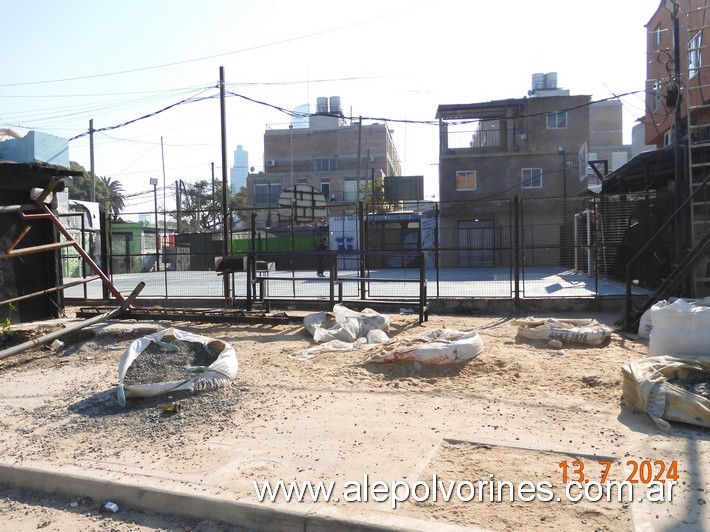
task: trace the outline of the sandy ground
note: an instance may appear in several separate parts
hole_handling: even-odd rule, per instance
[[[31,387],[59,372],[72,374],[59,393],[43,394],[23,402],[10,401],[8,393],[0,390],[0,401],[7,414],[0,422],[0,451],[17,462],[65,458],[70,462],[109,456],[126,461],[140,456],[147,439],[152,446],[163,446],[175,465],[205,458],[201,445],[227,432],[262,438],[266,429],[293,436],[287,462],[294,467],[281,478],[343,478],[336,462],[319,463],[314,456],[327,442],[300,441],[299,425],[304,416],[325,416],[321,423],[345,424],[327,419],[328,406],[345,400],[351,391],[382,400],[356,403],[366,420],[357,442],[338,450],[345,460],[366,462],[388,445],[379,422],[396,410],[398,422],[436,442],[410,481],[437,478],[443,482],[495,478],[513,482],[549,480],[557,489],[561,484],[561,461],[585,460],[588,471],[598,476],[600,465],[588,455],[609,456],[614,480],[622,480],[628,458],[671,460],[681,444],[691,441],[701,442],[700,456],[707,456],[708,431],[687,425],[674,428],[672,438],[660,432],[646,416],[629,410],[622,401],[622,365],[646,356],[648,346],[637,338],[615,333],[601,346],[569,344],[560,349],[518,336],[511,316],[433,316],[421,326],[413,316],[391,314],[390,338],[401,338],[435,328],[478,331],[485,345],[482,354],[465,364],[453,366],[425,366],[410,363],[368,364],[368,354],[358,350],[324,353],[304,361],[289,357],[315,344],[301,324],[261,325],[173,323],[167,325],[231,342],[239,359],[239,375],[229,388],[187,397],[167,397],[132,403],[123,411],[115,403],[115,366],[123,350],[133,338],[166,326],[146,323],[144,329],[98,337],[85,332],[70,339],[56,352],[40,348],[0,361],[0,379]],[[548,529],[632,530],[634,525],[632,502],[513,502],[409,501],[399,506],[397,515],[437,522],[491,530]],[[44,494],[3,486],[0,497],[0,530],[223,530],[229,527],[213,521],[183,519],[122,508],[117,514],[101,511],[104,501]],[[710,501],[708,485],[686,483],[684,499],[702,507]],[[242,480],[273,478],[274,470],[263,463],[239,471]],[[617,315],[585,313],[558,317],[589,318],[614,326]],[[165,416],[164,404],[179,401],[183,410],[176,416]],[[400,443],[397,452],[404,457],[416,450],[418,441]],[[660,520],[674,513],[672,507],[660,505],[654,510]],[[688,531],[705,527],[694,517],[689,517]],[[334,505],[347,515],[347,502]],[[238,501],[248,496],[234,488]],[[689,468],[680,460],[681,476]],[[368,471],[386,468],[376,463]],[[215,493],[230,492],[224,486]]]

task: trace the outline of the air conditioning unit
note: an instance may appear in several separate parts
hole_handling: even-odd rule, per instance
[[[268,167],[272,167],[276,166],[276,161],[274,160],[267,160],[266,164]]]

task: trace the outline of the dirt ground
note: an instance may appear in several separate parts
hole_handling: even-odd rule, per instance
[[[17,414],[35,420],[36,426],[24,427],[7,417],[0,421],[0,433],[23,433],[25,445],[15,451],[15,460],[31,460],[66,453],[85,458],[109,452],[119,453],[114,442],[130,447],[134,440],[169,446],[177,461],[182,458],[181,449],[192,449],[220,431],[249,431],[256,423],[276,415],[279,404],[313,400],[300,390],[316,390],[326,398],[341,390],[378,393],[404,408],[427,396],[476,404],[476,398],[491,392],[502,398],[520,398],[520,417],[537,405],[553,404],[559,406],[546,415],[530,414],[529,424],[555,427],[561,444],[567,442],[563,432],[583,434],[587,421],[584,411],[618,412],[655,431],[644,415],[629,411],[622,401],[622,365],[646,356],[648,346],[637,338],[615,333],[599,347],[574,344],[552,349],[545,341],[520,338],[510,316],[433,316],[421,326],[415,316],[391,314],[390,338],[404,337],[435,328],[478,331],[483,341],[483,353],[469,362],[453,366],[426,366],[410,363],[368,364],[368,354],[359,350],[324,353],[303,361],[288,356],[314,345],[311,335],[300,324],[262,325],[171,323],[166,325],[224,340],[235,346],[239,362],[239,374],[231,386],[206,393],[135,401],[123,410],[115,402],[115,382],[107,382],[124,347],[132,338],[93,337],[87,330],[68,339],[56,350],[36,349],[0,361],[0,378],[7,381],[68,368],[84,371],[93,366],[104,381],[87,383],[79,379],[61,395]],[[102,511],[103,501],[65,497],[0,485],[0,529],[25,530],[238,530],[217,522],[160,515],[122,508],[116,513]],[[457,502],[410,502],[397,509],[399,515],[430,521],[494,530],[587,528],[598,530],[632,530],[629,503],[546,504],[541,502],[474,505]],[[434,474],[445,481],[480,478],[483,472],[494,471],[497,477],[517,482],[530,478],[560,480],[560,462],[576,457],[529,448],[444,438],[420,473],[420,479],[430,479]],[[600,429],[604,447],[600,452],[623,456],[623,428],[611,426]],[[466,413],[460,408],[439,409],[440,422],[459,422]],[[594,318],[613,327],[618,314],[567,314],[557,317]],[[486,431],[505,431],[508,414],[497,416],[492,413]],[[373,455],[383,442],[362,437],[358,453]],[[166,415],[165,404],[181,402],[179,415]],[[90,435],[99,430],[104,434],[103,443],[97,443]],[[682,429],[687,436],[704,433],[689,426]],[[165,326],[146,323],[144,334]],[[377,424],[379,411],[371,411],[372,424]],[[709,501],[707,488],[697,500]],[[283,430],[296,429],[283,420]]]

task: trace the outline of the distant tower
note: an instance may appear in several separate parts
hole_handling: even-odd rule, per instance
[[[230,170],[230,186],[232,194],[237,194],[242,187],[246,187],[246,180],[249,168],[248,157],[248,152],[244,150],[242,145],[238,145],[234,153],[234,165]]]

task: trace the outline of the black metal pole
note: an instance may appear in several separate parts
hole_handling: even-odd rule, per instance
[[[158,218],[157,195],[157,179],[155,184],[153,184],[154,188],[154,204],[155,226],[155,237],[156,241],[155,245],[156,259],[156,271],[160,271],[159,250],[159,231]]]
[[[681,75],[680,35],[678,13],[678,5],[676,4],[672,15],[674,47],[674,76],[673,81],[676,92],[676,99],[674,113],[674,170],[676,209],[680,208],[687,196],[686,183],[683,175],[681,138],[682,138],[680,83]],[[687,220],[684,213],[679,213],[676,226],[675,264],[679,263],[683,256],[688,243],[686,234]]]
[[[519,197],[514,195],[513,210],[513,256],[514,278],[514,307],[519,309],[520,297],[520,251],[519,228],[520,221],[519,216]]]
[[[224,67],[220,66],[219,73],[220,71],[220,112],[221,134],[222,183],[222,210],[223,232],[223,246],[222,253],[225,258],[229,255],[229,232],[227,212],[228,206],[227,158],[226,137],[226,121],[225,98]],[[230,279],[229,275],[223,275],[224,296],[225,300],[230,301]]]

